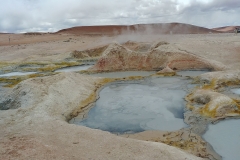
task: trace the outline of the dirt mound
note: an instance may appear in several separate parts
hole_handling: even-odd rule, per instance
[[[94,66],[89,70],[99,71],[97,72],[108,71],[133,70],[156,70],[158,71],[168,67],[173,70],[179,70],[200,69],[221,70],[225,70],[225,66],[217,62],[208,60],[205,58],[189,53],[186,51],[180,50],[177,46],[163,42],[158,42],[151,46],[149,51],[145,52],[138,52],[131,50],[127,48],[122,45],[115,43],[109,45],[107,49],[103,52],[102,56]]]
[[[121,45],[131,50],[138,52],[145,52],[149,50],[151,46],[151,45],[150,43],[146,43],[140,42],[142,43],[137,42],[139,43],[131,41],[128,41],[124,43]]]
[[[221,32],[226,32],[227,33],[234,32],[235,28],[240,28],[240,26],[225,26],[223,27],[215,28],[211,29],[213,30]]]
[[[100,46],[102,47],[97,47],[95,48],[82,51],[78,51],[76,50],[71,53],[71,57],[79,59],[93,58],[101,56],[104,51],[105,51],[108,46]]]
[[[191,102],[195,102],[197,104],[202,106],[198,108],[195,108],[195,112],[201,113],[200,114],[214,119],[215,120],[223,119],[224,118],[228,117],[239,116],[239,110],[238,105],[234,100],[227,96],[223,94],[211,91],[211,90],[200,89],[196,91],[193,94],[189,96]]]
[[[176,23],[160,23],[156,24],[146,24],[126,25],[127,26],[121,25],[116,25],[96,26],[82,26],[69,28],[61,30],[55,33],[66,34],[98,34],[102,35],[115,34],[115,35],[122,34],[136,33],[153,34],[201,34],[213,32],[213,33],[217,33],[218,31],[213,30],[202,27],[192,25],[188,24]]]
[[[210,73],[206,73],[199,76],[199,80],[198,81],[203,84],[211,84],[214,89],[216,89],[222,86],[231,85],[239,85],[240,83],[240,70],[226,70],[228,71],[223,71]]]

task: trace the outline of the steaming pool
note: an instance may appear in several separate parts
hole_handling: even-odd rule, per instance
[[[195,86],[190,84],[191,81],[180,77],[167,77],[155,78],[151,77],[141,81],[124,82],[120,83],[115,83],[108,85],[101,90],[99,94],[99,98],[94,107],[90,109],[86,119],[82,119],[81,117],[75,117],[69,122],[79,125],[81,125],[114,133],[134,133],[149,130],[157,130],[172,131],[187,127],[183,120],[183,115],[185,103],[184,98],[188,90]]]

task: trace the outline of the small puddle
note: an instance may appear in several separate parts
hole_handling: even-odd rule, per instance
[[[240,95],[240,88],[233,88],[235,89],[231,89],[231,93],[232,92],[236,94]]]
[[[218,154],[222,156],[223,160],[238,160],[240,157],[240,119],[231,119],[233,120],[228,120],[222,121],[214,125],[210,124],[207,131],[203,136],[203,138],[212,145],[214,149]]]
[[[17,76],[22,76],[38,73],[36,72],[9,72],[11,73],[1,74],[0,77],[4,77]]]
[[[121,78],[133,76],[141,76],[146,77],[144,76],[149,76],[156,73],[155,71],[125,71],[123,72],[111,72],[103,73],[91,74],[91,76],[99,77],[112,78]]]
[[[197,71],[191,70],[187,70],[189,71],[181,71],[177,72],[178,75],[185,76],[192,76],[193,77],[198,76],[205,73],[210,72],[209,70],[195,70]]]
[[[132,82],[116,83],[111,84],[102,89],[99,94],[100,98],[97,100],[95,105],[89,112],[86,119],[82,120],[80,117],[76,117],[71,120],[70,123],[81,125],[114,133],[135,133],[147,130],[157,130],[172,131],[187,127],[183,120],[184,116],[183,115],[185,103],[184,98],[188,91],[193,85],[187,85],[191,82],[180,77],[162,77],[160,78],[148,78],[143,81],[139,81],[139,83]]]
[[[77,71],[86,70],[94,65],[80,65],[82,66],[77,66],[67,67],[55,70],[55,72],[72,72]]]

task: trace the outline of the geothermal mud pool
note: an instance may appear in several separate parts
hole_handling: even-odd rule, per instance
[[[236,89],[231,89],[232,92],[236,94],[240,95],[240,88],[234,88]]]
[[[213,124],[209,125],[207,132],[203,135],[203,138],[212,145],[215,151],[221,155],[223,160],[236,160],[240,158],[240,119],[236,120],[232,119],[233,120],[228,120],[222,121],[214,125]]]
[[[209,153],[214,155],[211,159],[221,159],[218,155],[213,152],[215,151],[222,156],[223,160],[234,159],[240,155],[236,151],[240,146],[237,142],[233,147],[229,147],[234,142],[230,141],[239,139],[239,120],[234,120],[222,121],[215,125],[208,125],[209,122],[205,121],[201,118],[203,121],[191,127],[184,122],[184,114],[186,111],[186,103],[184,98],[197,84],[191,84],[192,80],[188,79],[187,76],[194,77],[210,71],[207,70],[200,70],[198,71],[181,71],[176,73],[182,77],[177,76],[171,77],[161,77],[149,76],[155,73],[153,72],[136,72],[136,71],[104,73],[94,74],[91,76],[96,76],[114,78],[121,78],[135,75],[148,76],[141,80],[114,82],[107,85],[99,92],[99,98],[93,107],[84,115],[80,115],[72,119],[69,123],[86,126],[92,128],[111,132],[117,134],[125,134],[129,135],[145,131],[160,131],[179,134],[187,133],[193,129],[194,131],[199,127],[203,129],[209,126],[204,135],[202,133],[201,129],[196,133],[203,137],[213,148],[215,150],[211,152],[211,147],[200,140],[200,143],[205,144]],[[239,88],[230,89],[234,94],[239,94]],[[233,135],[231,139],[232,140],[224,139],[228,135]],[[229,145],[226,145],[225,141],[228,141]],[[225,126],[230,127],[228,130]],[[224,132],[225,129],[229,131]],[[224,140],[220,142],[221,138]]]
[[[179,77],[162,77],[160,78],[147,78],[144,80],[120,83],[116,83],[108,85],[100,91],[99,96],[100,97],[96,102],[95,106],[89,112],[86,119],[82,120],[81,118],[76,117],[70,122],[72,123],[115,133],[134,133],[149,130],[159,130],[172,131],[187,127],[187,126],[183,121],[184,106],[185,106],[184,98],[188,90],[193,87],[193,85],[189,85],[190,81]]]

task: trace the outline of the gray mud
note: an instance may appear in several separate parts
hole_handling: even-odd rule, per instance
[[[124,133],[129,132],[133,133],[140,132],[147,130],[159,130],[172,131],[187,127],[183,120],[184,116],[184,109],[185,103],[184,98],[191,86],[188,85],[191,81],[180,77],[163,77],[159,78],[148,78],[138,83],[134,82],[115,83],[107,86],[100,91],[99,96],[100,98],[97,100],[95,105],[89,112],[86,119],[82,120],[81,118],[76,117],[69,123],[72,123],[115,133]]]

